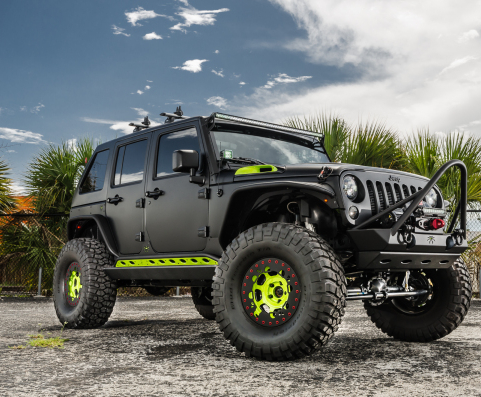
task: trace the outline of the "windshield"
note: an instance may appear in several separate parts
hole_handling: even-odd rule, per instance
[[[251,135],[240,133],[215,130],[211,132],[215,140],[219,154],[223,150],[231,150],[233,158],[248,158],[255,159],[268,164],[281,165],[290,165],[306,163],[328,163],[329,160],[320,144],[315,147],[311,141],[301,139],[289,142],[283,140],[270,138],[256,135]]]

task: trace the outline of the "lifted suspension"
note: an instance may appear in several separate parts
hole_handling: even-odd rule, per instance
[[[350,288],[346,291],[348,291],[347,300],[362,300],[366,299],[371,300],[384,300],[399,297],[409,297],[423,295],[429,293],[429,290],[408,291],[404,291],[402,287],[398,286],[389,286],[383,291],[375,292],[377,291],[364,291],[360,288]]]

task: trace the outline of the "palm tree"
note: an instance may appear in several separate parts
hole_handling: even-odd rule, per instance
[[[450,160],[455,159],[461,160],[465,163],[468,173],[468,204],[472,207],[478,206],[481,200],[481,138],[470,137],[463,133],[451,133],[447,135],[435,135],[426,130],[421,130],[406,140],[405,147],[405,152],[407,167],[407,171],[430,178],[434,175],[441,165]],[[441,178],[438,184],[443,193],[443,196],[454,205],[459,201],[459,173],[457,169],[452,168]]]
[[[291,117],[285,121],[284,125],[291,127],[324,134],[324,145],[329,156],[333,162],[339,162],[377,167],[400,169],[404,169],[404,160],[401,145],[397,133],[378,122],[360,122],[354,127],[347,124],[345,120],[333,115],[319,112],[316,116]]]
[[[34,200],[34,204],[38,213],[69,213],[76,185],[84,169],[86,159],[90,158],[94,150],[94,142],[90,139],[83,139],[72,145],[64,142],[58,146],[51,144],[39,153],[28,166],[27,172],[25,180],[27,188]]]
[[[0,213],[4,213],[7,212],[15,207],[15,199],[12,195],[11,186],[11,180],[8,176],[10,169],[5,161],[0,159]]]

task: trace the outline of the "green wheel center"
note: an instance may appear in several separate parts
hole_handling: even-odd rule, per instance
[[[254,300],[256,308],[254,315],[258,316],[261,312],[263,310],[269,313],[271,318],[275,318],[273,312],[277,309],[282,309],[289,298],[288,286],[286,281],[280,274],[271,275],[267,272],[261,274],[256,280],[253,286],[252,291],[253,295],[261,299],[257,300]],[[257,283],[262,280],[262,285]]]
[[[72,270],[68,279],[67,285],[68,289],[67,294],[72,300],[73,301],[78,298],[80,294],[80,290],[82,287],[80,276],[80,272],[73,270]]]
[[[252,264],[247,270],[243,279],[241,289],[241,300],[247,316],[254,322],[260,326],[269,327],[273,327],[280,326],[293,318],[300,302],[301,294],[301,284],[293,267],[277,258],[264,258]]]

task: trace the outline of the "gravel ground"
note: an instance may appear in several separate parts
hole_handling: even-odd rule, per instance
[[[69,338],[63,350],[35,348],[16,350],[7,347],[26,343],[27,335],[40,331],[57,336],[62,328],[56,317],[51,299],[41,300],[5,298],[0,301],[0,396],[222,396],[231,395],[254,396],[305,396],[318,395],[341,396],[481,396],[481,300],[474,300],[467,318],[455,332],[439,341],[427,344],[399,342],[384,335],[369,321],[360,303],[350,303],[342,325],[332,342],[308,358],[293,362],[273,363],[247,359],[226,342],[214,322],[205,320],[198,315],[189,297],[179,298],[122,298],[118,300],[110,321],[99,330],[65,330],[62,337]]]

